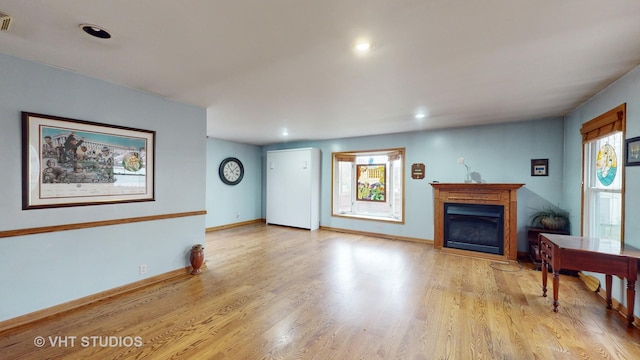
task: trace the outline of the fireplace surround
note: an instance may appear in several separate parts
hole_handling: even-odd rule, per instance
[[[434,248],[447,252],[486,258],[513,261],[517,261],[517,190],[525,184],[499,183],[431,183],[434,193]],[[487,248],[455,244],[445,246],[445,215],[448,208],[452,208],[454,212],[465,212],[460,204],[465,205],[477,205],[470,210],[483,209],[495,213],[498,209],[502,209],[502,230],[501,238],[502,242],[497,248],[490,244],[491,249],[485,252],[479,249],[487,250]],[[472,236],[467,233],[461,238],[468,238]],[[488,204],[492,207],[483,207]]]

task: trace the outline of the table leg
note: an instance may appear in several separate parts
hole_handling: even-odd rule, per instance
[[[627,317],[628,325],[629,327],[633,327],[634,317],[634,313],[635,291],[635,281],[627,279]]]
[[[612,275],[608,274],[605,275],[606,293],[606,299],[607,309],[612,309]]]
[[[542,295],[543,297],[547,297],[547,281],[548,273],[547,266],[548,266],[546,262],[543,257],[541,266],[542,274],[542,289],[543,293]]]
[[[559,304],[558,300],[559,284],[559,270],[553,269],[553,300],[554,298],[553,305],[553,310],[554,312],[558,312],[558,308],[557,310]]]

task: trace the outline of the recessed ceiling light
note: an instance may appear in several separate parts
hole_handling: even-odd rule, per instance
[[[429,116],[429,111],[425,107],[421,106],[414,110],[414,119],[421,121]]]
[[[358,53],[366,53],[370,52],[373,47],[373,43],[369,41],[357,41],[354,46],[354,50]]]
[[[111,34],[106,30],[96,25],[86,24],[81,24],[80,26],[83,31],[88,34],[95,37],[102,39],[107,39],[111,38]]]
[[[287,129],[284,129],[282,132],[282,136],[288,136],[289,134]]]

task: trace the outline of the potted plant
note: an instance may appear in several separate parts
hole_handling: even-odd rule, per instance
[[[559,231],[568,229],[569,225],[569,213],[566,211],[557,207],[550,206],[536,212],[531,215],[530,220],[531,226],[540,228],[540,227],[548,230]]]

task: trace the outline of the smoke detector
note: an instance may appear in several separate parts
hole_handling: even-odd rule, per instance
[[[12,19],[12,17],[8,15],[1,13],[0,14],[0,29],[1,31],[5,31],[9,29]]]

